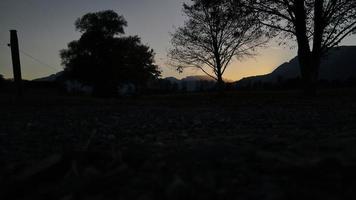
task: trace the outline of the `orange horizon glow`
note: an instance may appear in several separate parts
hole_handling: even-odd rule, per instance
[[[225,80],[230,81],[237,81],[241,79],[246,77],[262,75],[270,73],[276,68],[282,64],[289,61],[296,56],[296,52],[286,47],[278,47],[275,46],[259,50],[255,57],[250,57],[240,60],[234,60],[228,67],[225,72],[223,76]],[[187,76],[198,75],[206,75],[198,69],[189,69],[185,70],[182,74],[177,73],[174,68],[166,67],[163,73],[163,77],[168,77],[172,76],[178,78],[183,78]]]

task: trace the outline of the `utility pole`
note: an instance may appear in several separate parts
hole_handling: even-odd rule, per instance
[[[18,42],[17,31],[15,30],[10,30],[10,43],[12,59],[13,67],[14,80],[16,87],[17,96],[20,97],[21,97],[23,92],[22,83],[21,68],[19,50],[19,46]]]

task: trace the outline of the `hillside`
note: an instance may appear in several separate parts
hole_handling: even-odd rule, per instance
[[[53,82],[55,81],[62,76],[63,76],[64,72],[62,71],[59,72],[55,74],[50,75],[46,77],[38,78],[31,81],[42,82]]]
[[[320,80],[335,81],[346,81],[347,79],[356,77],[356,46],[343,46],[336,48],[332,49],[330,53],[325,57],[323,58],[322,63],[320,69]],[[295,57],[290,61],[282,64],[269,74],[258,76],[248,77],[241,80],[237,82],[237,85],[242,86],[253,84],[258,82],[265,83],[275,83],[281,80],[285,80],[292,79],[300,77],[298,57]]]
[[[164,79],[172,83],[173,84],[177,84],[179,89],[182,90],[190,91],[191,92],[200,90],[205,89],[209,90],[210,89],[214,88],[215,86],[216,81],[212,78],[208,76],[199,75],[197,76],[188,76],[182,79],[178,79],[174,77],[168,77]]]

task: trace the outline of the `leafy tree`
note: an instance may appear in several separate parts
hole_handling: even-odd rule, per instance
[[[259,14],[260,23],[263,24],[272,35],[281,35],[286,38],[290,37],[296,39],[298,47],[298,54],[302,79],[304,84],[304,89],[307,94],[315,95],[321,58],[326,55],[330,49],[337,46],[343,39],[351,34],[356,32],[356,1],[352,0],[244,0],[246,7]],[[236,3],[242,0],[235,0]]]
[[[65,72],[68,77],[93,86],[98,90],[106,91],[111,93],[115,91],[118,84],[125,82],[132,82],[136,84],[144,84],[149,78],[156,78],[161,74],[154,62],[154,51],[147,46],[142,44],[139,36],[133,36],[123,37],[124,32],[124,28],[127,24],[126,20],[113,11],[108,10],[94,13],[89,13],[78,19],[75,23],[76,29],[82,33],[80,39],[69,43],[68,48],[60,52],[62,63],[65,67]]]
[[[184,26],[178,28],[172,35],[171,43],[173,47],[168,54],[174,66],[180,71],[186,68],[197,68],[203,71],[203,72],[217,81],[220,88],[223,83],[223,74],[231,62],[233,57],[241,58],[245,56],[251,55],[253,49],[264,43],[259,40],[262,34],[255,20],[256,18],[253,13],[240,9],[239,12],[231,13],[231,2],[227,0],[192,0],[192,5],[184,4],[183,11],[187,18],[185,22]]]
[[[86,34],[95,32],[99,33],[103,36],[105,36],[111,38],[119,34],[125,34],[124,29],[127,25],[127,21],[125,20],[123,16],[119,16],[118,14],[111,10],[106,10],[108,11],[102,11],[94,13],[89,13],[80,18],[77,19],[75,23],[76,30],[77,30],[82,33],[86,33]]]

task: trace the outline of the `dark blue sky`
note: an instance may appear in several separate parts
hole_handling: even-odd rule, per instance
[[[132,35],[139,35],[142,39],[144,43],[149,45],[157,52],[156,61],[161,64],[166,54],[166,49],[169,48],[169,36],[168,32],[173,31],[173,26],[182,24],[184,18],[180,13],[183,0],[0,0],[0,74],[5,74],[6,77],[12,77],[11,66],[10,51],[4,45],[8,42],[9,38],[8,29],[17,29],[20,42],[20,48],[26,52],[55,68],[54,70],[46,66],[42,66],[36,62],[23,55],[21,56],[23,72],[23,76],[28,79],[39,77],[53,73],[61,69],[59,55],[59,50],[65,48],[68,42],[79,38],[79,34],[75,32],[73,23],[79,17],[86,13],[103,10],[111,9],[124,16],[128,22],[126,33]],[[168,73],[175,73],[171,68],[163,70]]]
[[[79,38],[79,33],[75,32],[73,23],[79,17],[89,12],[111,9],[124,16],[128,22],[128,26],[125,32],[129,35],[139,35],[142,39],[143,43],[147,44],[153,48],[157,54],[156,61],[161,67],[164,76],[173,76],[180,77],[193,74],[199,74],[199,71],[188,71],[183,74],[179,74],[173,69],[166,66],[166,51],[170,46],[169,39],[170,41],[169,33],[174,31],[173,27],[183,24],[184,18],[181,12],[183,2],[188,0],[0,0],[0,74],[4,74],[8,78],[12,77],[10,52],[6,45],[9,40],[9,29],[17,29],[19,34],[20,48],[34,57],[49,65],[40,64],[24,55],[21,55],[23,74],[24,78],[31,79],[44,76],[55,73],[63,68],[60,64],[59,50],[66,48],[66,44],[71,41]],[[295,51],[288,48],[283,48],[273,44],[272,47],[260,51],[260,55],[255,58],[250,58],[241,62],[235,62],[226,73],[226,79],[238,79],[245,76],[259,74],[268,73],[275,67],[283,62],[287,61],[295,55]],[[356,37],[352,37],[344,42],[344,44],[352,45],[356,45]]]

